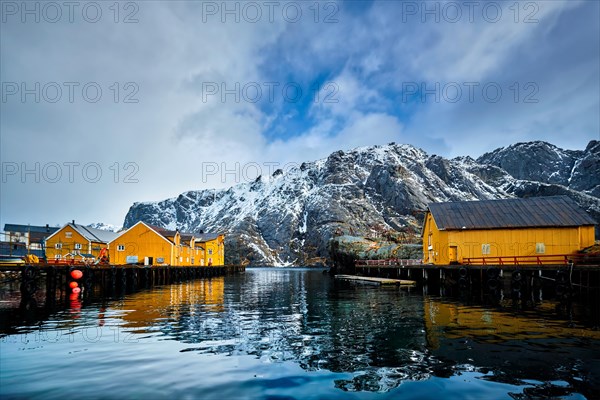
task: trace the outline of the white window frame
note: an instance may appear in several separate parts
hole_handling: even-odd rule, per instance
[[[72,238],[72,233],[71,231],[67,231],[66,233],[65,231],[65,237],[68,238]]]
[[[56,243],[55,245],[55,249],[60,249],[58,250],[62,249],[62,243]]]
[[[117,245],[117,251],[121,251],[119,252],[125,251],[125,245]]]
[[[55,260],[61,260],[62,258],[63,257],[59,254],[56,254],[55,256]]]
[[[536,254],[545,254],[545,243],[536,243]]]
[[[213,250],[212,249],[208,249],[208,255],[212,255],[213,254]]]
[[[482,255],[489,255],[491,252],[491,247],[489,243],[483,243],[482,246]]]
[[[82,245],[79,243],[75,243],[74,248],[76,250],[80,250],[82,249]]]

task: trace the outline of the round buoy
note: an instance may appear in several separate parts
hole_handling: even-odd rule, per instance
[[[74,287],[76,288],[72,288],[72,293],[77,294],[79,294],[81,291],[82,290],[78,287]]]
[[[69,287],[73,289],[78,287],[78,283],[74,281],[73,281],[69,283]]]
[[[80,279],[83,275],[82,271],[75,269],[76,270],[72,270],[70,274],[73,279]]]

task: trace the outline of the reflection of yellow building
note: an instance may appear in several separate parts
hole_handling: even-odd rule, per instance
[[[424,263],[443,265],[462,262],[466,258],[480,257],[539,256],[572,254],[594,244],[594,220],[567,196],[556,196],[519,199],[513,199],[436,203],[430,203],[422,231],[423,241],[423,257]],[[524,259],[519,263],[528,263]],[[528,262],[535,263],[535,258]]]
[[[224,236],[217,234],[201,234],[181,233],[177,231],[173,231],[146,224],[140,221],[130,228],[123,232],[116,238],[110,242],[109,247],[110,260],[112,264],[143,263],[147,265],[203,266],[211,266],[224,265]]]
[[[168,318],[177,318],[182,314],[192,314],[198,311],[199,306],[203,311],[214,312],[224,312],[224,277],[215,277],[215,278],[189,281],[178,284],[174,284],[153,290],[149,292],[141,292],[132,295],[120,303],[118,308],[127,312],[121,317],[125,322],[124,327],[150,327],[158,321]]]
[[[581,337],[600,339],[600,332],[595,331],[585,328],[568,327],[566,321],[558,321],[554,324],[549,323],[548,319],[538,319],[534,316],[516,315],[490,309],[445,302],[425,297],[424,304],[426,334],[429,346],[434,349],[439,349],[441,340],[448,339],[470,338],[489,343],[515,340],[538,339],[562,337],[566,338]],[[554,313],[555,304],[545,303],[537,310],[538,314],[543,312]]]

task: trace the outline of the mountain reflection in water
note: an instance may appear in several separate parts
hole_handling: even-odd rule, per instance
[[[63,319],[61,324],[46,325],[43,329],[71,328],[79,324],[103,324],[106,312],[130,333],[143,338],[153,335],[163,340],[173,340],[186,344],[179,352],[232,356],[250,355],[273,364],[294,362],[306,371],[329,371],[341,374],[331,383],[339,390],[348,391],[388,392],[408,381],[420,381],[480,373],[480,382],[513,384],[503,395],[515,398],[581,395],[590,398],[599,396],[600,332],[577,322],[577,313],[569,322],[556,313],[557,302],[545,301],[528,311],[514,310],[501,304],[495,307],[469,305],[452,299],[423,295],[421,291],[338,282],[318,271],[281,269],[249,269],[245,274],[184,282],[126,295],[122,298],[83,305],[76,319]],[[17,331],[32,328],[13,326]]]

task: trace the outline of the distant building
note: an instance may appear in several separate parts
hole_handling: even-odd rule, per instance
[[[116,237],[118,233],[109,231],[101,230],[77,224],[72,221],[56,231],[46,239],[46,256],[48,260],[59,260],[77,258],[81,255],[85,258],[89,259],[98,257],[102,248],[106,248],[109,242]]]
[[[562,255],[571,254],[594,244],[594,226],[596,222],[572,200],[565,196],[548,197],[437,203],[429,204],[422,231],[423,243],[423,262],[427,264],[444,265],[463,262],[464,258],[551,255]]]
[[[41,258],[45,257],[45,249],[44,245],[45,239],[58,230],[59,228],[47,226],[24,225],[20,224],[5,224],[4,229],[4,235],[0,244],[0,255],[23,256],[27,254],[33,254]]]
[[[109,243],[110,264],[142,263],[146,265],[206,266],[224,265],[224,236],[219,234],[204,234],[182,233],[150,225],[140,221],[128,229],[122,232]]]

